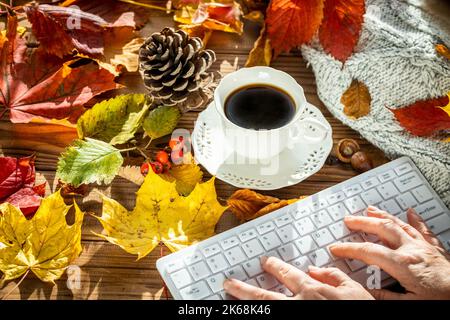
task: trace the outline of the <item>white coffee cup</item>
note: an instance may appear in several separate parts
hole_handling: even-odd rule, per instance
[[[250,68],[244,68],[229,74],[224,77],[216,89],[214,95],[214,101],[216,110],[221,117],[227,140],[230,146],[238,154],[244,157],[252,159],[266,159],[275,156],[288,147],[292,147],[297,143],[301,141],[308,144],[319,143],[326,139],[330,129],[314,118],[310,117],[301,118],[306,108],[307,102],[302,88],[293,77],[286,73],[269,67],[252,67]],[[232,122],[226,117],[224,109],[226,100],[228,96],[239,88],[251,85],[266,85],[282,89],[292,97],[296,106],[296,113],[289,123],[279,128],[268,130],[256,130],[244,128],[237,125]]]

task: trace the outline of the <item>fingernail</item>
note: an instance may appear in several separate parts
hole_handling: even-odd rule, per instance
[[[319,268],[313,265],[309,265],[308,269],[310,270],[308,271],[314,271],[319,269]]]
[[[268,257],[266,256],[261,256],[260,259],[260,263],[263,264],[267,261]]]
[[[378,209],[378,208],[374,206],[368,206],[368,208],[366,209],[373,211],[379,210]]]
[[[354,219],[354,216],[349,215],[345,215],[347,216],[344,216],[344,221],[346,221]]]

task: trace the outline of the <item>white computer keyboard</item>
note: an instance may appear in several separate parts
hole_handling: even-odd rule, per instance
[[[450,250],[450,212],[409,158],[403,157],[329,188],[298,202],[224,232],[192,246],[157,260],[157,268],[175,299],[231,299],[223,290],[222,285],[225,278],[235,278],[265,289],[278,291],[287,295],[291,293],[273,277],[262,271],[259,256],[276,256],[305,272],[311,264],[319,267],[334,266],[342,270],[355,280],[366,286],[368,276],[366,265],[360,261],[347,259],[335,259],[326,248],[333,242],[360,242],[364,241],[379,242],[375,235],[350,232],[343,223],[343,216],[350,214],[363,215],[368,205],[374,205],[391,213],[406,221],[406,208],[413,207],[422,216],[431,230],[437,235],[448,250]],[[381,272],[382,285],[392,280],[387,273]]]

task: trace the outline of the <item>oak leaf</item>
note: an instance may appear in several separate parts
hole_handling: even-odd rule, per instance
[[[278,56],[282,52],[288,52],[293,48],[309,42],[317,31],[322,21],[323,15],[324,0],[272,0],[267,10],[266,17],[267,32],[272,46],[274,50],[274,57]]]
[[[362,27],[364,12],[365,14],[365,0],[326,0],[324,10],[324,18],[319,30],[319,36],[320,42],[326,52],[342,62],[345,62],[352,53],[359,39],[360,32]]]
[[[188,197],[179,196],[174,182],[169,182],[150,171],[143,184],[137,193],[136,206],[131,212],[126,209],[116,201],[107,197],[103,197],[103,207],[102,216],[98,218],[106,233],[99,236],[120,247],[129,253],[138,255],[138,259],[145,257],[162,241],[171,251],[176,251],[210,237],[214,234],[215,226],[226,208],[218,203],[213,178],[203,184],[198,184]]]
[[[0,77],[0,107],[3,106],[10,114],[10,120],[15,123],[27,123],[33,121],[54,121],[60,124],[73,124],[84,111],[83,105],[93,97],[103,92],[121,87],[114,82],[114,75],[91,62],[81,59],[66,61],[50,55],[44,52],[42,46],[36,49],[32,48],[27,48],[26,41],[17,31],[17,16],[9,16],[6,34],[0,34],[0,44],[4,43],[0,48],[0,73],[4,76]]]
[[[0,270],[4,273],[2,281],[12,280],[25,275],[31,270],[41,281],[53,283],[60,278],[68,266],[78,257],[82,250],[81,245],[81,227],[84,215],[74,202],[75,223],[69,226],[66,221],[66,216],[72,206],[67,206],[58,191],[43,200],[37,212],[31,220],[27,220],[18,208],[8,203],[0,204]]]
[[[102,184],[110,184],[117,174],[123,162],[123,158],[119,150],[111,145],[99,140],[87,138],[84,140],[75,140],[72,146],[68,147],[59,159],[57,167],[57,177],[63,181],[72,185],[76,188],[83,184],[95,183]]]
[[[368,115],[370,112],[371,98],[369,90],[365,84],[356,80],[353,80],[350,86],[343,94],[341,98],[341,102],[344,106],[343,110],[344,114],[351,118],[356,119]]]
[[[418,136],[430,136],[442,130],[450,130],[450,91],[448,95],[443,97],[416,102],[408,106],[397,109],[390,109],[402,127],[412,134]]]
[[[41,185],[35,186],[35,165],[34,167],[35,155],[27,157],[20,158],[4,157],[0,157],[0,204],[6,202],[7,202],[19,208],[26,217],[31,217],[37,210],[45,193],[45,183]]]
[[[149,99],[143,94],[130,94],[117,96],[111,99],[100,102],[87,111],[78,119],[77,128],[79,138],[83,139],[87,137],[104,141],[112,145],[122,144],[133,138],[142,124],[151,104],[151,99]]]

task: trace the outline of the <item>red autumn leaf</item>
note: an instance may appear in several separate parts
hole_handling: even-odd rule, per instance
[[[17,20],[16,16],[9,16],[6,34],[0,34],[0,74],[4,75],[0,79],[0,106],[6,108],[0,115],[9,109],[10,115],[10,120],[15,123],[27,123],[33,121],[46,121],[57,120],[75,122],[84,110],[83,105],[93,97],[103,92],[120,87],[114,81],[115,76],[108,71],[91,62],[87,64],[82,60],[65,61],[45,53],[41,45],[38,49],[27,48],[25,39],[17,33]]]
[[[45,194],[45,183],[34,187],[35,179],[35,167],[34,165],[35,155],[28,157],[20,158],[4,157],[0,157],[0,203],[8,202],[21,209],[24,215],[28,217],[35,213],[39,206],[42,198]]]
[[[276,56],[284,51],[286,52],[295,47],[310,42],[320,25],[323,17],[323,8],[324,0],[272,0],[267,10],[266,17],[267,32]]]
[[[319,30],[319,39],[325,51],[342,62],[345,62],[352,53],[358,41],[363,21],[363,16],[365,12],[365,0],[326,0],[324,10],[324,19]]]
[[[449,105],[449,96],[420,101],[406,107],[398,109],[390,109],[394,114],[396,118],[400,123],[402,127],[412,134],[419,136],[429,136],[441,130],[446,130],[450,129],[450,115],[441,108]]]

